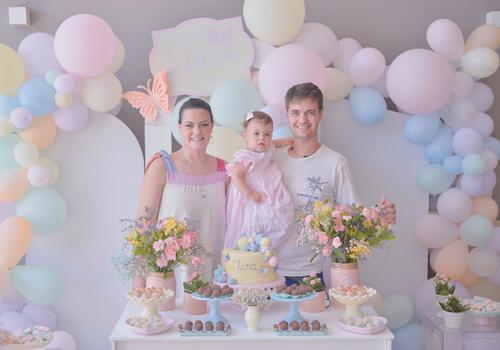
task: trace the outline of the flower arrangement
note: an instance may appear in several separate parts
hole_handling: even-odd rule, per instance
[[[208,286],[209,283],[203,280],[202,276],[201,276],[200,272],[196,272],[195,271],[187,281],[183,282],[184,291],[189,294],[191,294],[195,292],[200,288]]]
[[[303,284],[311,288],[312,290],[316,292],[320,292],[325,290],[325,286],[322,282],[320,278],[317,277],[316,272],[312,271],[310,275],[303,278],[302,283]]]
[[[435,294],[437,295],[446,296],[454,294],[456,286],[454,285],[450,286],[448,283],[451,279],[450,277],[445,274],[439,273],[434,277],[435,289]]]
[[[131,249],[133,257],[139,257],[145,260],[151,272],[158,272],[166,274],[173,271],[177,267],[181,265],[191,264],[196,269],[200,267],[204,257],[209,256],[208,252],[202,247],[198,241],[198,233],[187,228],[186,222],[176,220],[173,216],[160,220],[155,224],[146,218],[140,218],[133,220],[124,220],[129,224],[125,230],[128,232],[125,239]]]
[[[269,309],[273,301],[269,297],[269,293],[262,289],[258,288],[240,288],[237,292],[233,294],[232,299],[235,303],[239,304],[247,308],[253,306],[257,306],[265,310]]]
[[[469,308],[467,305],[462,303],[459,297],[453,295],[449,295],[444,303],[443,302],[439,302],[439,304],[443,310],[447,312],[458,313],[464,312],[468,310]]]
[[[372,249],[381,246],[383,242],[395,239],[392,229],[395,219],[395,206],[382,198],[379,205],[368,208],[359,204],[349,205],[343,205],[326,201],[316,201],[312,213],[299,215],[298,229],[299,233],[297,245],[311,245],[313,252],[312,261],[319,256],[329,257],[333,263],[351,263],[367,258],[371,255]]]

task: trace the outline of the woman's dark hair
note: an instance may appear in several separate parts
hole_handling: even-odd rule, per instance
[[[185,102],[181,107],[179,113],[179,118],[178,123],[181,124],[182,122],[182,116],[184,111],[188,109],[201,109],[205,110],[209,113],[210,117],[210,121],[213,125],[214,121],[213,118],[213,114],[210,106],[205,100],[198,98],[191,98]]]
[[[320,89],[314,84],[309,82],[310,83],[304,83],[295,85],[290,88],[287,92],[285,99],[285,105],[287,112],[289,107],[290,102],[297,100],[311,99],[317,102],[319,112],[323,110],[323,95]]]

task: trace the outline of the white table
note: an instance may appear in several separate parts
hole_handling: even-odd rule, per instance
[[[206,350],[217,349],[244,350],[248,349],[257,350],[271,349],[276,350],[303,350],[312,349],[316,350],[327,349],[359,350],[363,349],[376,350],[390,350],[393,334],[387,329],[377,334],[371,335],[360,335],[347,332],[340,328],[337,321],[343,311],[336,309],[328,309],[321,313],[303,313],[304,317],[310,321],[316,319],[328,326],[328,334],[324,336],[279,336],[273,331],[272,326],[284,317],[288,309],[288,305],[284,303],[274,302],[270,310],[262,312],[261,331],[255,332],[247,331],[244,319],[244,312],[230,302],[221,302],[221,313],[230,320],[232,331],[231,336],[207,337],[182,337],[177,333],[177,324],[183,323],[187,320],[203,319],[203,315],[189,315],[184,312],[178,300],[176,310],[160,313],[164,316],[175,319],[176,325],[172,330],[162,334],[150,336],[142,336],[129,331],[125,325],[125,320],[129,317],[140,314],[140,307],[131,302],[127,304],[109,338],[113,350],[146,350],[169,349],[182,350],[186,349]],[[367,306],[362,310],[368,314],[374,314],[373,308]]]

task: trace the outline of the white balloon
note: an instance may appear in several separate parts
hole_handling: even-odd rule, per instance
[[[119,38],[115,36],[116,46],[116,52],[113,61],[108,69],[108,71],[112,73],[116,73],[121,67],[123,64],[125,57],[125,50],[124,46],[122,42]]]
[[[262,63],[265,59],[275,48],[274,46],[267,43],[263,41],[255,39],[252,39],[254,46],[255,54],[254,58],[253,67],[258,68],[260,68]]]
[[[31,142],[23,141],[18,143],[15,147],[14,152],[14,156],[17,162],[24,167],[29,166],[38,162],[39,156],[39,151],[35,144]]]
[[[291,42],[297,44],[301,45],[310,49],[318,54],[322,60],[325,66],[328,66],[333,60],[337,52],[338,44],[337,38],[334,32],[328,27],[319,23],[304,23],[300,31],[297,36],[295,36]]]
[[[30,184],[36,187],[41,187],[46,186],[49,182],[51,178],[51,174],[49,170],[45,167],[41,165],[37,164],[33,164],[35,165],[30,166],[27,173],[27,177]]]
[[[478,112],[485,112],[490,109],[493,104],[494,99],[494,95],[492,90],[489,86],[485,84],[480,82],[476,82],[473,87],[471,92],[467,97],[473,104],[475,108]]]
[[[476,110],[473,105],[469,100],[462,98],[455,98],[450,100],[446,106],[441,110],[442,117],[446,123],[450,126],[454,128],[460,128],[467,127],[471,124],[474,119],[476,115]]]
[[[478,247],[471,250],[469,254],[469,265],[471,272],[480,277],[489,277],[495,273],[500,264],[500,259],[497,253],[493,248],[489,247]]]
[[[57,180],[59,176],[60,172],[59,167],[55,161],[49,158],[40,157],[37,164],[42,166],[48,170],[50,174],[50,177],[48,182],[47,185],[51,185],[55,183]]]
[[[492,133],[494,128],[494,123],[492,119],[489,115],[486,114],[481,112],[477,112],[471,123],[467,126],[476,129],[480,133],[483,138],[484,139],[488,138]]]
[[[349,67],[349,75],[354,85],[359,86],[367,86],[376,83],[384,74],[386,67],[385,58],[381,52],[375,48],[367,47],[359,50],[353,55]]]
[[[333,61],[334,67],[342,70],[347,73],[349,73],[350,64],[351,60],[355,53],[361,49],[362,47],[359,42],[354,39],[350,38],[344,38],[339,40],[338,45],[337,53]]]
[[[457,96],[463,97],[469,95],[472,90],[474,83],[474,81],[472,77],[468,74],[464,72],[460,71],[459,71],[454,74],[454,80],[453,93]]]
[[[82,87],[80,93],[81,98],[88,108],[100,112],[104,112],[114,108],[122,98],[122,85],[116,76],[108,71],[103,74],[95,77],[83,79]]]
[[[404,325],[409,322],[413,314],[413,303],[407,296],[399,294],[395,294],[397,295],[392,295],[383,299],[383,310],[381,316],[385,317],[388,321],[387,326],[392,330],[400,327]]]

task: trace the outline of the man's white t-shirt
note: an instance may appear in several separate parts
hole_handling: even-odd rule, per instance
[[[276,150],[275,160],[282,173],[282,179],[294,202],[295,215],[301,212],[311,212],[315,201],[327,199],[343,204],[350,204],[359,202],[358,197],[354,188],[351,173],[347,161],[344,156],[323,145],[311,156],[300,158],[293,158],[288,155],[288,148],[284,147]],[[283,243],[277,249],[279,261],[278,273],[283,276],[304,276],[309,274],[313,271],[320,272],[322,268],[323,260],[318,256],[314,262],[309,261],[314,253],[309,245],[297,247],[297,240],[298,234],[295,222],[289,228]]]

